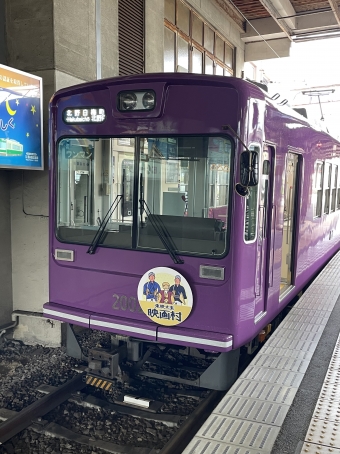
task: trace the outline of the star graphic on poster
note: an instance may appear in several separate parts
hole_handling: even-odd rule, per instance
[[[26,136],[26,137],[30,137],[28,136],[30,135],[27,131]]]
[[[18,104],[19,106],[19,100],[17,98],[15,102],[17,106]]]
[[[31,112],[34,114],[36,111],[35,105],[34,107],[32,104],[31,108]]]

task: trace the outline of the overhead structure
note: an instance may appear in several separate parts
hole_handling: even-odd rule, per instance
[[[245,43],[245,61],[252,61],[289,56],[291,42],[300,42],[335,37],[340,37],[340,0],[214,0],[222,8],[224,3],[228,8],[232,7],[242,18],[244,31],[242,38]]]

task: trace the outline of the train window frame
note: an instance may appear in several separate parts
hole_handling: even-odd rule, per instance
[[[336,211],[340,210],[340,179],[340,173],[338,173],[338,177],[336,193],[337,197],[335,205],[335,209]]]
[[[234,180],[234,172],[235,140],[231,135],[224,133],[222,134],[218,133],[212,134],[207,133],[203,134],[177,134],[176,136],[167,134],[157,135],[154,134],[150,135],[141,135],[137,138],[149,139],[160,138],[186,138],[195,137],[218,138],[228,139],[230,146],[229,178],[229,180],[227,219],[226,227],[225,246],[224,252],[218,255],[214,254],[196,253],[179,250],[175,252],[181,256],[209,258],[209,259],[220,260],[224,258],[229,254],[230,250],[231,215],[233,191],[232,189]],[[154,253],[160,253],[167,254],[168,252],[162,249],[149,248],[136,245],[135,251],[142,251]]]
[[[59,225],[58,226],[59,216],[58,189],[59,187],[59,149],[60,143],[64,140],[87,140],[91,141],[104,140],[116,140],[118,146],[118,139],[130,139],[130,144],[124,143],[119,144],[120,146],[127,147],[133,147],[133,155],[135,158],[135,136],[128,135],[120,136],[95,135],[91,136],[87,135],[67,135],[67,136],[59,136],[56,142],[54,150],[56,161],[55,169],[54,190],[54,236],[61,244],[69,244],[83,246],[90,246],[92,242],[69,241],[61,237],[58,233]],[[132,246],[128,247],[122,246],[118,248],[116,246],[106,245],[101,243],[99,246],[111,249],[132,250]],[[93,185],[93,173],[91,176],[91,185]],[[136,166],[134,160],[134,168]],[[131,234],[132,232],[132,226],[131,228]],[[95,234],[92,239],[93,241]]]
[[[328,161],[325,161],[324,171],[323,192],[323,206],[322,215],[326,215],[330,214],[331,204],[331,196],[332,174],[332,163]]]
[[[256,186],[248,187],[249,195],[245,199],[244,209],[243,232],[243,240],[245,244],[251,244],[257,242],[258,232],[258,220],[259,212],[258,214],[259,196],[260,185],[262,174],[262,165],[259,164],[259,182]],[[255,203],[256,219],[254,228],[255,232],[255,235],[253,239],[249,240],[245,239],[246,228],[247,206],[247,202],[251,194],[252,193],[256,194],[256,205]],[[259,163],[263,161],[261,160],[262,156],[262,149],[260,143],[251,142],[248,148],[252,151],[256,151],[259,156]]]
[[[337,194],[338,190],[337,189],[339,185],[338,181],[339,179],[339,168],[338,164],[333,164],[334,171],[332,175],[331,192],[331,202],[330,207],[331,212],[335,212],[336,211],[337,201]]]
[[[59,147],[61,141],[66,139],[79,139],[96,140],[105,139],[109,140],[130,139],[133,148],[134,166],[134,186],[139,179],[140,157],[138,155],[140,149],[137,144],[141,138],[168,137],[173,137],[168,134],[166,135],[134,135],[114,136],[102,135],[100,136],[80,135],[63,136],[59,137],[54,146],[54,152],[56,156],[56,162],[54,184],[54,236],[60,243],[84,246],[89,246],[91,242],[72,241],[62,238],[58,235],[59,209],[58,195],[59,181],[59,163],[58,159]],[[180,134],[175,137],[196,137],[221,138],[227,139],[230,144],[229,179],[229,187],[227,217],[224,252],[219,255],[192,252],[178,251],[181,256],[208,258],[216,260],[220,260],[224,258],[229,254],[230,250],[231,214],[233,193],[232,189],[234,178],[235,139],[227,133],[219,134]],[[134,251],[136,252],[141,251],[168,254],[166,250],[162,250],[143,248],[137,247],[138,228],[132,226],[131,234],[134,239],[129,247],[104,244],[100,243],[99,247],[104,248]],[[139,211],[139,203],[135,197],[135,193],[136,189],[134,187],[133,205],[133,212]]]
[[[316,160],[314,166],[314,172],[312,182],[313,186],[312,189],[313,199],[313,219],[318,219],[322,217],[323,213],[324,186],[325,161],[320,160]],[[319,173],[318,169],[319,165],[321,167],[321,171]],[[318,181],[320,181],[320,187],[318,187]],[[320,177],[317,176],[320,175]]]

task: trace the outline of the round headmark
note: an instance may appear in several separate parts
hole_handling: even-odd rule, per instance
[[[193,298],[191,289],[186,279],[178,272],[170,268],[164,267],[157,267],[149,270],[142,276],[138,286],[138,299],[143,312],[153,321],[161,325],[172,326],[180,324],[189,316],[193,306]]]

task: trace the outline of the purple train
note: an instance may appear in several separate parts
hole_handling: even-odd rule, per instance
[[[112,332],[113,351],[104,355],[92,353],[89,373],[109,383],[117,371],[118,358],[125,357],[139,364],[148,356],[148,350],[160,344],[181,347],[184,353],[210,359],[210,365],[192,384],[215,389],[225,389],[235,380],[240,348],[248,344],[248,351],[256,346],[259,333],[264,337],[268,334],[270,323],[301,290],[339,248],[340,181],[339,176],[340,144],[320,128],[311,126],[307,119],[287,106],[280,106],[255,84],[240,79],[215,76],[179,74],[145,74],[91,82],[61,90],[54,95],[50,107],[51,149],[49,302],[44,305],[44,316],[68,323],[69,340],[74,333],[73,325]],[[70,340],[70,351],[77,351],[74,342]]]

